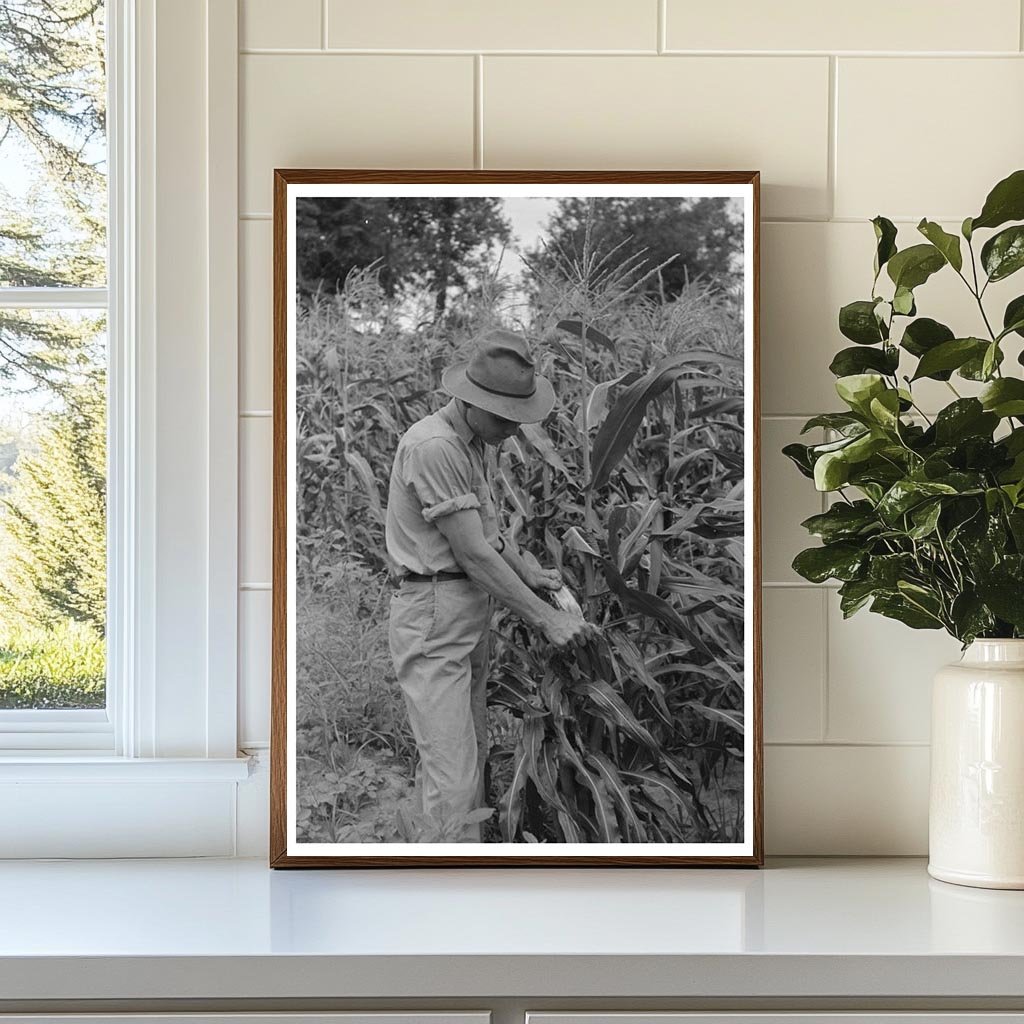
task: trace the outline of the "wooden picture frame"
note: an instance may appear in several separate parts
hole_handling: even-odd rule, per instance
[[[273,327],[274,327],[274,396],[273,396],[273,595],[272,595],[272,722],[271,722],[271,809],[270,866],[281,867],[399,867],[400,866],[494,867],[494,866],[756,866],[763,864],[763,740],[762,740],[762,671],[761,671],[761,510],[760,509],[760,401],[759,401],[759,173],[755,171],[729,171],[729,172],[448,171],[448,170],[393,171],[394,170],[316,169],[276,169],[274,183],[273,231],[274,243]],[[739,270],[730,269],[730,273],[738,274],[738,293],[729,292],[728,302],[712,289],[705,301],[722,303],[716,316],[729,314],[740,319],[741,352],[729,366],[740,365],[743,369],[722,371],[713,381],[709,375],[707,387],[711,387],[717,380],[721,387],[733,389],[714,392],[720,412],[715,422],[725,425],[694,428],[693,433],[705,428],[711,437],[723,436],[730,431],[743,437],[738,453],[727,442],[720,443],[722,464],[708,445],[694,443],[690,451],[701,449],[693,458],[705,461],[709,497],[719,489],[721,501],[713,508],[699,506],[699,485],[693,484],[693,492],[685,495],[686,516],[678,514],[682,508],[673,506],[673,514],[667,514],[668,499],[652,515],[657,517],[645,525],[637,523],[641,501],[623,501],[624,533],[638,529],[642,546],[639,557],[635,553],[622,566],[623,576],[616,580],[615,586],[624,585],[630,602],[643,600],[635,594],[648,592],[657,604],[637,605],[649,615],[675,616],[680,624],[665,629],[679,629],[672,641],[673,650],[695,652],[694,675],[686,667],[677,670],[673,666],[681,663],[665,660],[666,674],[658,677],[670,680],[663,688],[673,702],[671,708],[665,705],[672,727],[681,733],[680,722],[695,722],[694,733],[711,744],[713,738],[714,754],[701,752],[709,748],[692,746],[694,762],[677,759],[673,745],[670,759],[669,745],[676,733],[659,733],[668,737],[646,756],[652,761],[648,766],[641,749],[628,747],[634,741],[615,726],[614,712],[610,718],[601,718],[599,709],[585,705],[595,712],[591,719],[590,712],[580,712],[580,724],[585,720],[599,747],[591,754],[584,752],[587,758],[584,768],[593,768],[595,779],[605,768],[596,768],[602,749],[613,749],[622,760],[614,762],[612,775],[622,781],[622,773],[635,772],[635,785],[623,790],[620,804],[613,798],[614,781],[588,790],[570,763],[565,773],[559,774],[554,792],[563,796],[569,807],[569,789],[579,783],[580,795],[573,788],[571,809],[576,818],[566,823],[563,836],[578,833],[606,838],[625,835],[624,842],[612,844],[594,839],[572,843],[552,840],[535,842],[538,836],[529,836],[521,821],[510,834],[522,838],[469,844],[431,840],[429,837],[447,834],[442,832],[410,831],[409,818],[404,818],[405,836],[428,836],[420,841],[352,840],[353,836],[362,836],[370,825],[355,817],[363,811],[349,810],[340,795],[331,804],[330,785],[345,786],[350,776],[343,777],[333,768],[327,773],[326,768],[304,768],[303,786],[317,786],[326,795],[326,802],[316,804],[311,812],[309,808],[317,798],[305,790],[300,808],[296,767],[296,693],[307,693],[298,689],[296,592],[298,537],[302,536],[304,551],[327,549],[319,534],[301,533],[323,528],[319,513],[299,511],[297,419],[303,414],[303,424],[309,423],[310,398],[302,410],[299,410],[296,384],[297,312],[302,309],[305,351],[309,354],[311,309],[321,311],[321,305],[313,305],[312,291],[303,292],[305,306],[297,298],[297,266],[300,263],[296,229],[296,204],[302,204],[302,210],[314,209],[316,216],[327,216],[323,211],[350,210],[353,199],[425,201],[441,195],[467,201],[476,200],[501,203],[501,210],[511,209],[509,197],[535,197],[535,202],[593,198],[597,201],[634,197],[673,203],[672,210],[681,205],[677,200],[693,200],[691,206],[706,198],[720,200],[727,207],[738,238]],[[307,443],[310,427],[301,435],[306,453],[302,465],[308,470],[310,457],[340,459],[336,447],[344,444],[346,457],[337,463],[350,469],[356,483],[366,483],[359,460],[344,461],[351,455],[363,454],[375,492],[387,496],[385,471],[391,453],[350,450],[345,427],[355,431],[356,413],[350,412],[347,421],[343,410],[334,408],[318,392],[318,407],[334,431],[326,430],[319,443],[322,446],[313,457]],[[663,553],[672,547],[686,529],[693,529],[691,557],[695,566],[700,552],[715,566],[722,564],[717,559],[737,559],[740,568],[722,568],[723,578],[733,579],[732,591],[717,599],[709,591],[702,600],[698,586],[685,577],[671,594],[663,589]],[[573,337],[573,327],[561,327],[563,341],[581,345],[580,354],[566,350],[564,359],[554,340],[537,355],[538,367],[565,368],[573,359],[579,359],[584,385],[588,381],[587,355],[583,340],[591,338],[591,330],[597,344],[610,340],[614,347],[626,344],[616,339],[609,339],[581,317]],[[691,797],[686,787],[699,785],[705,771],[721,770],[723,779],[729,778],[729,813],[738,816],[736,821],[707,823],[709,813],[698,806],[700,789]],[[642,630],[647,622],[659,625],[619,599],[606,587],[601,591],[599,582],[593,582],[592,605],[586,605],[589,614],[592,607],[600,605],[606,627],[605,637],[638,621]],[[556,822],[552,805],[536,804],[540,790],[536,781],[525,783],[519,801],[532,797],[530,821]],[[352,772],[353,759],[374,751],[372,744],[353,754],[358,736],[350,744],[343,736],[339,747],[335,747],[339,731],[334,729],[334,738],[323,739],[329,750],[340,750],[348,772]],[[634,384],[658,360],[638,365],[633,376],[605,389],[606,407],[616,409],[617,396]],[[568,566],[585,563],[598,566],[598,571],[605,560],[621,557],[621,550],[614,557],[603,547],[595,556],[578,550],[563,556],[570,575],[575,571]],[[632,675],[621,686],[624,701],[632,701],[654,719],[658,716],[657,699],[633,692]],[[741,677],[738,683],[735,678],[735,646],[722,641],[714,650],[707,638],[734,635],[738,629],[742,635]],[[303,841],[304,836],[315,834],[311,822],[317,822],[317,828],[327,828],[325,814],[342,814],[340,822],[330,821],[331,837],[343,837],[337,842]],[[607,795],[613,817],[590,828],[582,808],[593,806],[595,814]],[[682,300],[666,291],[662,270],[660,297],[651,292],[651,314],[668,309],[668,303]],[[656,839],[629,839],[639,835],[649,836],[671,832],[667,822],[671,821],[674,836],[712,837],[712,840],[659,842]],[[664,772],[678,791],[661,797],[655,790],[661,784],[643,776],[644,770],[660,780]],[[658,444],[658,436],[670,439],[665,444],[680,444],[674,431],[675,418],[665,420],[672,428],[645,441],[650,447]],[[679,406],[683,399],[666,400],[664,407],[676,402],[664,416],[675,417],[674,409],[684,409],[686,415],[697,414],[692,399],[685,399],[690,405]],[[366,506],[360,504],[350,517],[369,522],[371,494],[366,490]],[[438,392],[416,399],[433,408],[448,398]],[[664,473],[676,473],[672,480],[692,479],[685,474],[690,471],[671,462]],[[639,478],[621,484],[623,494],[635,495],[643,485]],[[712,616],[707,631],[700,625],[691,630],[691,616]],[[358,382],[350,385],[347,375],[332,395],[348,395]],[[608,498],[600,513],[604,515],[620,501],[618,493]],[[375,537],[382,531],[383,509],[375,512]],[[390,686],[388,700],[396,699],[397,683],[381,680],[381,686]],[[513,828],[512,814],[497,818],[501,827]],[[672,396],[681,394],[671,373],[671,385],[663,393]],[[647,809],[642,813],[638,810],[634,824],[631,818],[632,800]],[[337,722],[330,722],[330,712],[325,712],[324,737]],[[351,301],[350,292],[334,300],[335,308]],[[343,255],[327,246],[325,260],[335,256],[343,263]],[[571,674],[570,686],[583,686],[579,672]],[[509,810],[517,808],[513,781],[508,785],[512,793]],[[584,417],[582,437],[595,437]],[[335,576],[329,578],[345,580],[336,563],[330,564]],[[381,775],[381,787],[395,782],[393,775]],[[575,494],[582,487],[578,480],[565,484]],[[675,345],[676,334],[671,329],[661,335]],[[678,528],[677,534],[669,538],[671,527],[665,523],[666,516]],[[704,385],[693,384],[688,395],[699,395]],[[655,539],[657,546],[657,569],[651,567]],[[687,703],[690,688],[703,696]],[[742,777],[742,792],[735,794],[735,779]],[[615,347],[607,359],[618,360],[620,347]],[[516,715],[501,711],[514,728]],[[370,615],[358,604],[355,614],[357,617]],[[722,668],[720,675],[716,675],[722,663],[731,658],[731,668]],[[321,474],[320,481],[334,487],[334,481]],[[374,566],[383,557],[380,551],[373,552]],[[316,693],[334,693],[326,683]],[[546,705],[546,718],[553,723],[554,713]],[[312,648],[305,641],[302,650],[304,659]],[[672,598],[672,603],[658,596],[661,589]],[[727,399],[720,396],[740,392],[740,398]],[[624,577],[636,575],[638,581],[633,585]],[[691,350],[683,345],[672,357]],[[612,209],[614,205],[586,207],[592,209]],[[301,829],[296,825],[300,813],[305,823]],[[686,569],[693,572],[693,580],[701,576],[697,569]],[[322,337],[330,339],[337,337],[328,330]],[[648,271],[638,271],[628,284]],[[736,604],[739,603],[741,620],[736,619]],[[316,303],[324,301],[321,286]],[[697,288],[698,285],[687,283],[679,288]],[[689,517],[689,528],[678,525]],[[301,735],[312,735],[305,724]],[[328,361],[337,374],[337,361]],[[571,324],[571,316],[557,322]],[[578,421],[584,414],[577,409],[575,416]],[[617,542],[623,538],[621,532],[614,534]],[[736,573],[742,574],[741,582],[735,582]],[[653,678],[643,669],[645,681]],[[727,792],[724,780],[719,794]],[[314,493],[306,486],[301,494]],[[648,497],[648,511],[655,498]],[[304,554],[304,566],[312,563]],[[688,300],[699,301],[687,292]],[[448,320],[435,320],[433,323],[448,323]],[[304,579],[313,571],[306,568]],[[323,205],[332,199],[336,205]],[[567,403],[565,413],[568,418],[570,410]],[[714,435],[713,430],[721,430],[721,435]],[[726,494],[727,483],[734,481]],[[740,384],[734,384],[738,372]],[[737,503],[741,503],[741,511],[737,513]],[[526,778],[533,778],[525,768]],[[692,524],[703,524],[700,530]],[[661,757],[669,763],[662,766]],[[434,326],[428,326],[427,331],[434,331]],[[608,655],[615,660],[615,651]],[[733,269],[737,263],[726,264]],[[737,483],[737,463],[740,475]],[[661,492],[664,499],[669,492]],[[303,287],[311,288],[309,281]],[[668,451],[670,457],[673,453],[672,447]]]

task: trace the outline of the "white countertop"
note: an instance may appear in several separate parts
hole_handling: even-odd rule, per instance
[[[0,1000],[105,998],[109,999],[206,998],[355,997],[674,996],[691,998],[788,996],[1024,997],[1024,893],[970,889],[933,881],[919,859],[777,859],[763,869],[681,869],[269,870],[261,860],[52,861],[0,863]]]

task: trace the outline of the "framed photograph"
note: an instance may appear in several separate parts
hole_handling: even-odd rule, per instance
[[[274,201],[273,618],[272,628],[271,865],[275,867],[761,865],[762,789],[758,383],[759,173],[277,170]]]

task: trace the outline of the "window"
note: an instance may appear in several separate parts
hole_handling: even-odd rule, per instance
[[[12,248],[0,244],[0,314],[28,323],[39,339],[62,332],[78,337],[96,369],[106,372],[106,446],[105,695],[93,706],[4,708],[0,716],[0,857],[227,855],[234,851],[236,790],[250,768],[237,754],[237,200],[237,6],[233,3],[180,3],[169,0],[32,0],[0,0],[0,145],[8,158],[3,117],[12,111],[8,32],[18,31],[14,15],[40,15],[38,30],[71,35],[70,20],[88,11],[105,35],[102,132],[78,138],[73,152],[106,173],[106,246],[97,244],[88,262],[72,216],[50,209],[54,258],[47,266],[80,276],[35,280],[4,275]],[[91,553],[88,578],[103,577],[101,544],[76,534],[75,557]],[[28,220],[24,202],[0,199],[0,223]],[[0,184],[10,192],[17,172],[0,162]],[[77,648],[72,665],[83,672],[96,665]],[[95,437],[98,420],[83,418],[74,429]],[[40,91],[58,97],[58,87],[43,77],[33,80]],[[0,417],[6,405],[8,380],[0,380]],[[84,199],[68,186],[61,195],[72,203]],[[0,468],[7,450],[0,439]]]
[[[107,460],[108,306],[107,13],[105,0],[0,0],[0,199],[0,730],[12,746],[111,747],[107,684]]]

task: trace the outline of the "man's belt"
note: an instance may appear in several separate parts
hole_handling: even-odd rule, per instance
[[[429,574],[407,573],[400,576],[400,582],[410,582],[431,583],[436,582],[467,579],[470,577],[464,572],[451,572],[444,571],[433,574]]]

